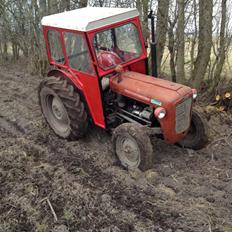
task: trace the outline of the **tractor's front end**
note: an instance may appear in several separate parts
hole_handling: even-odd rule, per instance
[[[124,166],[130,168],[134,168],[138,167],[144,169],[151,167],[153,155],[152,147],[150,139],[151,135],[163,139],[168,143],[173,144],[178,144],[184,147],[192,149],[200,149],[204,147],[208,141],[207,124],[203,114],[196,111],[193,107],[197,95],[196,90],[186,86],[139,73],[133,72],[128,70],[124,71],[120,70],[117,74],[110,79],[110,91],[115,95],[110,105],[115,107],[109,118],[114,120],[118,119],[118,126],[113,133],[115,152]]]
[[[163,135],[166,141],[170,143],[176,143],[182,140],[186,135],[190,126],[191,120],[191,115],[194,97],[194,91],[190,88],[186,86],[168,81],[137,73],[129,71],[122,72],[110,79],[110,87],[112,91],[116,92],[125,98],[124,101],[128,103],[127,98],[134,99],[139,102],[143,103],[151,108],[152,113],[146,120],[150,120],[150,128],[159,125],[162,130]],[[134,110],[130,113],[139,115],[138,110]]]

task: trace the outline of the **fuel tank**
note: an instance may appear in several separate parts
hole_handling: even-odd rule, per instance
[[[150,76],[130,71],[125,71],[115,76],[110,79],[110,86],[111,90],[118,93],[122,95],[144,103],[156,108],[161,106],[167,110],[167,114],[160,122],[163,132],[165,140],[170,143],[175,143],[183,139],[189,129],[191,117],[192,99],[192,89],[186,86]]]

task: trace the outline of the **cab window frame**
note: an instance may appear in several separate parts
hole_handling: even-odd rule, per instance
[[[86,37],[85,32],[76,31],[68,30],[63,30],[62,33],[63,40],[64,46],[66,57],[67,63],[69,67],[77,72],[78,72],[89,75],[94,76],[96,75],[96,71],[94,66],[94,62],[93,61],[91,52],[89,47],[88,46],[88,42]],[[82,38],[85,45],[86,50],[88,58],[89,58],[89,63],[92,69],[92,72],[88,72],[84,70],[79,70],[78,68],[70,66],[70,61],[66,45],[65,36],[65,34],[70,34],[74,35],[79,36]],[[78,56],[76,56],[76,59],[78,59]]]
[[[51,29],[48,29],[46,34],[48,45],[49,52],[51,61],[57,65],[62,66],[64,66],[66,63],[65,53],[63,48],[62,39],[62,35],[60,31],[53,28],[49,28]],[[56,33],[58,36],[59,40],[60,52],[63,54],[58,54],[63,56],[58,59],[55,59],[55,57],[53,55],[54,50],[52,50],[52,47],[50,42],[49,35],[51,32]],[[60,60],[62,61],[59,61]]]
[[[138,37],[138,41],[139,41],[141,47],[140,52],[138,56],[126,61],[121,63],[121,65],[122,65],[128,62],[133,62],[133,60],[136,60],[140,58],[143,53],[143,47],[141,38],[139,29],[137,25],[137,24],[132,21],[127,21],[127,22],[117,25],[110,27],[105,28],[101,30],[94,32],[92,39],[92,46],[94,55],[96,58],[97,66],[105,72],[109,71],[110,70],[115,68],[115,66],[110,66],[112,67],[105,68],[99,65],[99,61],[98,60],[96,51],[95,46],[95,38],[96,34],[98,34],[109,30],[112,29],[118,28],[129,24],[132,24],[136,29]]]

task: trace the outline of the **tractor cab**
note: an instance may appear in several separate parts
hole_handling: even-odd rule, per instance
[[[119,8],[114,8],[88,7],[44,17],[42,21],[44,35],[48,54],[49,62],[54,65],[61,68],[68,68],[85,73],[92,74],[100,77],[113,72],[116,66],[120,65],[134,71],[146,72],[146,51],[137,9]]]
[[[126,8],[108,8],[88,7],[44,17],[42,20],[43,32],[46,44],[48,59],[53,69],[48,73],[48,77],[41,84],[39,90],[39,98],[42,111],[48,123],[56,134],[63,138],[72,140],[82,138],[89,130],[89,125],[93,124],[109,131],[113,131],[113,137],[114,151],[124,167],[147,169],[151,162],[153,156],[150,135],[154,135],[172,144],[177,143],[189,148],[200,149],[206,144],[207,138],[204,120],[201,115],[193,110],[194,101],[197,95],[196,91],[187,86],[160,79],[152,72],[153,76],[147,75],[147,55],[139,17],[138,9]],[[155,63],[155,53],[152,52],[152,70]],[[150,49],[154,52],[154,34]],[[154,25],[154,18],[151,14],[151,20]]]

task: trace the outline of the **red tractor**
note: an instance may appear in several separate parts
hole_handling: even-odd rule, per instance
[[[50,126],[59,137],[74,140],[85,136],[91,124],[113,132],[112,139],[115,153],[123,166],[130,169],[138,168],[145,170],[152,166],[153,150],[150,139],[152,135],[164,139],[167,143],[178,144],[184,147],[194,149],[200,149],[205,146],[207,139],[206,125],[201,115],[193,109],[193,103],[197,95],[196,91],[186,86],[161,79],[148,75],[148,68],[147,53],[139,19],[139,15],[137,9],[117,8],[94,8],[89,7],[44,17],[42,21],[44,38],[45,38],[48,57],[50,63],[54,68],[48,73],[48,77],[40,83],[39,94],[40,104],[44,116]]]

